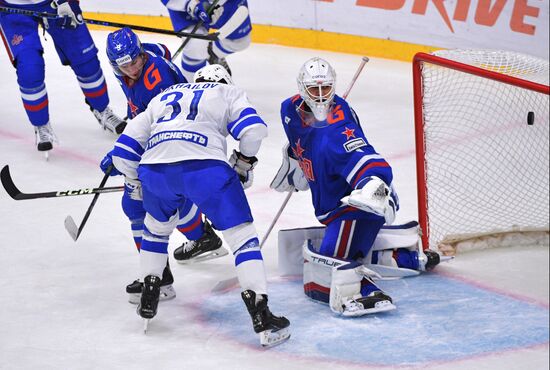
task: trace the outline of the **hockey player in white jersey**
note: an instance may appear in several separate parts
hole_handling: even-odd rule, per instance
[[[265,346],[277,344],[289,338],[289,321],[284,317],[273,316],[268,307],[267,286],[262,255],[251,212],[243,189],[252,185],[254,167],[257,162],[256,154],[267,131],[266,125],[249,102],[244,91],[234,86],[228,73],[221,65],[208,65],[195,74],[195,83],[174,85],[153,99],[146,110],[135,118],[117,141],[113,153],[113,162],[116,168],[126,176],[126,181],[137,197],[142,194],[144,207],[146,211],[145,226],[140,256],[141,272],[144,279],[144,287],[137,313],[147,320],[156,316],[161,278],[167,259],[168,239],[178,220],[178,211],[188,200],[196,204],[223,235],[234,255],[238,279],[243,290],[241,294],[252,320],[254,331],[260,334],[260,343]],[[239,141],[239,151],[234,151],[228,161],[226,151],[228,134]]]

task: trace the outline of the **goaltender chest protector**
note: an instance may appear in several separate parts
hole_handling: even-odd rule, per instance
[[[304,123],[301,111],[297,109],[302,102],[301,98],[292,98],[283,103],[282,111],[284,127],[290,143],[292,154],[299,162],[301,168],[309,183],[312,193],[312,199],[317,215],[321,215],[338,207],[343,196],[350,193],[351,189],[344,175],[347,171],[347,167],[353,160],[353,152],[358,149],[370,147],[347,102],[336,95],[333,106],[327,118],[327,126],[320,128],[313,128]]]

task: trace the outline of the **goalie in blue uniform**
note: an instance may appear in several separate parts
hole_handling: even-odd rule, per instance
[[[384,224],[391,225],[399,206],[397,195],[392,185],[393,175],[391,166],[368,142],[360,125],[358,117],[345,100],[335,94],[336,73],[328,62],[320,58],[312,58],[303,65],[297,79],[300,93],[282,102],[281,117],[288,142],[283,151],[283,163],[270,186],[279,191],[310,190],[317,219],[327,227],[309,234],[301,229],[298,234],[308,240],[303,252],[304,291],[310,298],[329,304],[332,310],[345,316],[357,316],[396,309],[392,299],[374,283],[373,278],[380,277],[379,262],[387,261],[387,266],[399,272],[420,270],[432,267],[435,261],[428,263],[426,255],[418,248],[418,243],[411,243],[403,248],[372,248]],[[403,230],[416,232],[416,225],[403,225]],[[283,239],[297,242],[290,235],[283,235]],[[303,238],[297,243],[303,245]]]

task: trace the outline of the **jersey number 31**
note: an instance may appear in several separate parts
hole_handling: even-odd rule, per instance
[[[176,92],[170,92],[166,94],[161,97],[160,101],[166,101],[166,106],[170,106],[172,108],[172,112],[169,116],[168,114],[158,119],[156,122],[159,123],[171,121],[173,120],[182,113],[182,109],[179,101],[183,98],[184,94],[181,92],[174,91]],[[194,121],[198,113],[198,105],[204,91],[205,90],[196,90],[192,92],[194,95],[189,106],[188,113],[185,120]]]

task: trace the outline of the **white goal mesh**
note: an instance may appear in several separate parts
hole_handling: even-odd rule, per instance
[[[444,50],[431,55],[419,54],[415,60],[415,96],[419,201],[419,211],[425,247],[435,248],[450,241],[510,231],[548,230],[549,218],[549,98],[548,94],[549,68],[548,61],[512,52],[468,50]]]

